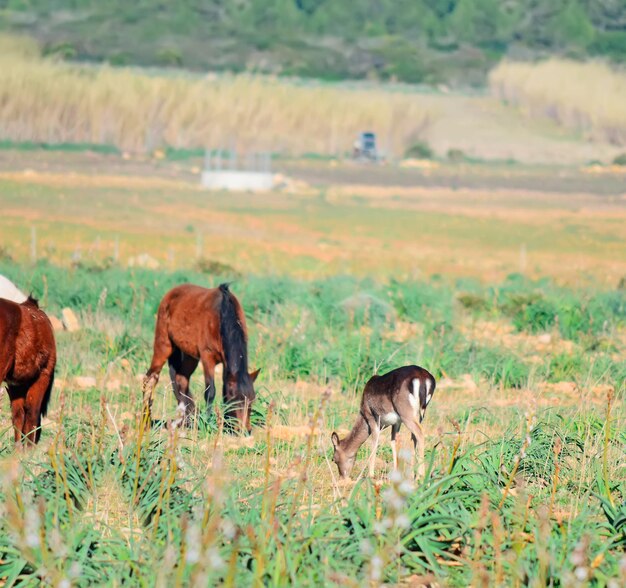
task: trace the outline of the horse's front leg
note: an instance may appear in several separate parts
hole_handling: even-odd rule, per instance
[[[216,395],[216,390],[214,378],[215,367],[218,362],[216,357],[210,353],[205,353],[200,355],[205,379],[205,388],[204,395],[207,405],[207,410],[210,411]]]

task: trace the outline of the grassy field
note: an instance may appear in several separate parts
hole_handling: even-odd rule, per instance
[[[368,186],[355,182],[311,184],[265,196],[208,194],[178,176],[131,177],[119,171],[60,173],[35,167],[29,172],[4,171],[0,176],[2,273],[36,295],[51,315],[68,306],[78,314],[82,330],[57,333],[59,360],[54,396],[40,444],[32,453],[14,453],[7,399],[0,419],[3,507],[0,516],[0,575],[7,585],[109,585],[344,586],[546,586],[620,586],[626,582],[626,463],[626,386],[625,201],[622,195],[548,192],[517,188]],[[156,309],[164,292],[185,280],[208,286],[228,280],[245,307],[250,335],[250,366],[260,367],[252,437],[225,436],[220,429],[221,403],[211,416],[199,415],[194,429],[140,431],[140,377],[149,364]],[[402,475],[390,473],[391,449],[384,443],[374,480],[363,476],[369,452],[360,450],[353,481],[341,484],[331,457],[330,431],[346,434],[355,417],[363,384],[373,373],[416,362],[432,371],[439,383],[425,420],[427,476],[414,484],[405,464]],[[164,373],[155,398],[155,417],[174,418],[177,408]],[[130,259],[145,252],[158,262],[158,268],[126,267]],[[200,373],[191,384],[196,398],[203,396]],[[35,263],[31,261],[31,228],[36,228]],[[403,429],[399,444],[407,451],[411,443]]]

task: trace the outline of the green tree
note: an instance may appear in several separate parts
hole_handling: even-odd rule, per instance
[[[572,46],[587,47],[593,39],[594,35],[594,29],[584,9],[577,0],[572,0],[566,5],[562,11],[555,15],[553,22],[554,43],[561,46]]]
[[[502,8],[502,3],[498,0],[460,0],[457,5],[450,19],[450,23],[452,30],[458,39],[469,44],[487,45],[497,43],[504,43],[508,41],[511,33],[511,18]]]

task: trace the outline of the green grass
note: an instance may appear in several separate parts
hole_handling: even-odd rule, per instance
[[[156,309],[163,293],[185,280],[208,286],[221,282],[222,276],[190,269],[171,271],[121,268],[114,263],[63,268],[44,262],[31,266],[0,261],[0,271],[38,296],[47,311],[57,315],[65,305],[79,311],[83,329],[76,333],[58,332],[59,363],[51,416],[38,449],[20,458],[13,453],[9,416],[4,413],[2,442],[0,576],[10,585],[61,584],[160,585],[299,586],[396,584],[416,574],[454,587],[485,582],[492,585],[564,585],[584,572],[595,586],[620,581],[624,542],[624,385],[626,370],[623,360],[624,291],[578,290],[514,276],[494,286],[467,279],[400,279],[385,281],[340,275],[308,281],[286,276],[241,274],[231,287],[244,303],[250,335],[250,365],[263,368],[254,412],[255,435],[249,441],[222,434],[220,401],[211,415],[200,414],[194,429],[142,433],[139,423],[141,396],[136,376],[148,367]],[[414,486],[405,478],[378,476],[347,487],[336,484],[328,437],[331,429],[350,427],[363,384],[377,367],[381,372],[409,362],[429,367],[439,379],[470,376],[478,386],[474,392],[462,388],[438,390],[427,417],[427,478]],[[499,320],[529,338],[545,331],[572,341],[575,350],[547,354],[537,362],[525,348],[472,339],[466,325]],[[543,382],[575,381],[587,396],[597,384],[612,386],[609,405],[604,397],[586,406],[569,397],[547,408],[538,403]],[[159,417],[176,413],[164,372],[154,405]],[[274,435],[278,425],[303,425],[315,423],[317,432],[283,439]],[[81,391],[72,384],[73,376],[96,375],[97,386]],[[303,393],[298,386],[302,380],[319,391],[330,385],[333,395]],[[519,395],[535,400],[528,406],[506,401]],[[366,465],[366,450],[360,451],[356,472]],[[115,377],[123,380],[119,390],[106,387]],[[199,373],[191,388],[201,397]],[[414,329],[408,336],[397,336],[408,324]],[[390,454],[385,446],[380,453],[389,464]]]
[[[8,140],[0,140],[0,150],[21,151],[35,151],[42,150],[46,151],[71,152],[92,152],[104,154],[114,154],[119,155],[120,151],[115,146],[111,145],[84,143],[52,143],[23,141],[19,142]]]
[[[306,478],[318,459],[307,442],[295,480],[273,479],[268,470],[261,471],[262,485],[249,493],[241,490],[242,476],[228,484],[231,475],[219,459],[199,472],[192,466],[195,451],[175,436],[138,440],[119,452],[105,421],[66,428],[66,435],[55,440],[46,458],[32,470],[29,458],[4,476],[4,503],[1,576],[9,583],[31,586],[68,580],[79,586],[105,581],[113,585],[220,583],[226,585],[353,585],[395,583],[413,574],[430,575],[451,586],[464,586],[483,578],[507,584],[560,584],[584,572],[594,584],[605,585],[611,579],[618,582],[625,538],[622,508],[626,487],[621,482],[605,482],[600,466],[589,466],[588,478],[580,479],[576,471],[589,451],[611,452],[611,446],[626,440],[614,428],[607,431],[606,443],[597,447],[588,438],[592,421],[584,417],[571,422],[549,415],[528,431],[514,426],[500,438],[481,444],[432,449],[427,480],[413,488],[407,480],[392,478],[381,491],[370,480],[362,480],[339,500],[320,501],[312,481]],[[132,512],[138,527],[130,530],[132,541],[112,527],[90,524],[89,509],[103,481],[118,483],[125,510]],[[566,525],[556,513],[570,494],[579,497],[577,510]],[[258,464],[281,450],[259,443]],[[246,459],[240,451],[223,459]],[[86,434],[83,442],[76,436],[81,428]]]

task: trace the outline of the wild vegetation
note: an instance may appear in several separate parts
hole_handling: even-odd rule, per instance
[[[221,583],[228,585],[373,585],[443,583],[450,585],[574,585],[578,582],[619,587],[624,581],[624,488],[626,299],[622,282],[621,200],[612,197],[450,190],[427,191],[306,188],[302,193],[213,196],[180,182],[101,175],[35,173],[3,175],[2,273],[33,293],[52,316],[69,306],[77,313],[81,330],[57,332],[59,359],[54,395],[39,446],[31,454],[15,455],[7,406],[0,413],[3,509],[0,513],[0,576],[10,585],[88,585],[106,581],[114,585]],[[245,308],[250,337],[250,366],[260,367],[251,438],[222,433],[223,403],[210,415],[200,413],[192,429],[140,429],[141,377],[149,364],[156,309],[164,291],[185,280],[208,286],[228,281]],[[359,476],[367,466],[367,449],[359,452],[352,482],[341,484],[332,461],[331,431],[344,435],[354,421],[363,384],[374,373],[413,363],[426,366],[439,381],[425,420],[427,477],[414,483],[406,465],[401,475],[391,474],[391,451],[384,440],[374,479]],[[155,394],[154,416],[163,420],[178,416],[165,372]],[[161,268],[125,267],[141,250],[154,255]],[[191,378],[194,397],[202,398],[202,375]],[[410,439],[399,433],[405,461]],[[520,259],[520,238],[530,245]],[[31,225],[36,227],[36,242],[30,243]]]
[[[298,155],[310,152],[329,155],[341,154],[350,148],[358,131],[376,127],[388,150],[401,154],[405,148],[423,136],[432,114],[424,109],[418,96],[411,94],[390,94],[381,90],[366,90],[319,86],[299,86],[273,79],[250,76],[198,77],[153,75],[125,69],[101,68],[84,68],[37,57],[36,48],[24,40],[5,38],[0,47],[6,48],[0,55],[0,124],[3,140],[18,142],[71,143],[114,146],[121,150],[135,152],[150,152],[158,148],[195,149],[213,148],[267,151]]]
[[[503,3],[492,0],[245,0],[231,4],[213,0],[178,1],[174,4],[148,0],[133,4],[120,0],[28,0],[6,0],[0,3],[0,26],[5,30],[29,34],[36,38],[48,53],[85,61],[105,61],[119,65],[154,65],[202,70],[257,71],[330,79],[373,78],[433,83],[449,82],[480,83],[492,65],[506,54],[540,56],[554,53],[576,57],[603,56],[618,62],[626,57],[626,12],[623,0],[511,0]]]
[[[611,69],[607,64],[599,62],[579,63],[555,59],[538,63],[502,62],[489,75],[492,93],[499,98],[521,109],[532,118],[550,118],[558,123],[581,133],[587,138],[626,146],[626,103],[622,98],[626,93],[626,73],[620,70]]]
[[[37,298],[51,317],[71,308],[78,317],[76,331],[57,327],[58,361],[55,386],[40,445],[30,452],[15,452],[6,392],[0,408],[0,583],[9,586],[403,586],[626,586],[626,244],[623,231],[626,215],[619,174],[607,179],[604,169],[533,168],[471,162],[466,144],[449,143],[450,129],[473,135],[505,113],[489,96],[450,96],[446,86],[434,97],[400,85],[310,83],[273,75],[441,83],[481,83],[490,67],[507,54],[536,58],[556,52],[575,59],[592,55],[619,62],[626,54],[624,0],[353,0],[136,1],[0,0],[0,29],[33,35],[0,37],[0,146],[25,148],[19,156],[4,150],[0,162],[0,272]],[[260,370],[249,438],[224,432],[221,393],[212,413],[204,412],[202,374],[192,377],[192,390],[200,410],[189,429],[164,426],[179,415],[165,371],[155,392],[153,428],[142,427],[141,379],[149,365],[157,306],[166,290],[185,281],[211,287],[227,281],[244,306],[249,332],[249,365]],[[590,138],[624,144],[623,75],[607,66],[553,60],[532,65],[504,62],[490,77],[492,93],[538,119],[547,117]],[[426,476],[413,479],[407,431],[399,433],[401,468],[394,473],[385,432],[373,479],[366,476],[368,451],[361,449],[350,482],[340,481],[332,457],[331,431],[344,435],[354,423],[363,386],[371,375],[416,362],[431,371],[439,382],[426,416]],[[280,176],[281,190],[264,195],[208,193],[197,188],[200,157],[205,147],[233,147],[292,155],[315,154],[290,169],[308,170],[311,184]],[[448,154],[449,168],[434,178],[439,161],[415,169],[354,166],[325,156],[341,155],[364,129],[376,129],[385,150],[422,159]],[[425,139],[436,118],[451,120],[437,149]],[[476,140],[497,143],[500,136],[491,126]],[[511,137],[490,156],[510,158]],[[61,149],[51,155],[33,149],[40,143]],[[453,115],[460,105],[468,109],[465,122]],[[241,72],[199,76],[191,70]]]
[[[220,433],[221,405],[210,419],[201,416],[192,430],[140,430],[141,393],[137,376],[148,364],[155,311],[163,291],[184,280],[209,285],[225,279],[184,270],[170,272],[146,270],[59,268],[43,262],[32,268],[3,263],[0,271],[20,283],[28,283],[51,314],[67,304],[80,311],[82,331],[58,334],[60,361],[53,410],[45,425],[43,446],[21,459],[12,456],[12,434],[5,414],[1,576],[8,582],[90,585],[94,582],[173,585],[211,581],[232,585],[353,585],[443,581],[450,585],[535,584],[588,582],[618,586],[624,579],[624,468],[622,451],[625,439],[623,335],[626,307],[624,292],[580,292],[514,276],[493,287],[438,279],[380,282],[338,276],[311,282],[291,278],[245,275],[234,285],[246,308],[251,334],[251,363],[264,369],[254,414],[255,436],[242,440]],[[431,368],[441,383],[427,415],[427,478],[413,487],[410,477],[383,477],[390,460],[387,447],[375,479],[340,485],[330,458],[329,431],[350,427],[364,380],[373,372],[416,361]],[[518,344],[482,340],[471,324],[511,323]],[[161,385],[157,405],[162,417],[175,416],[175,404],[167,385]],[[535,333],[551,333],[552,352],[537,356]],[[95,383],[80,391],[77,376],[96,375]],[[361,452],[356,470],[366,467],[366,451]]]

